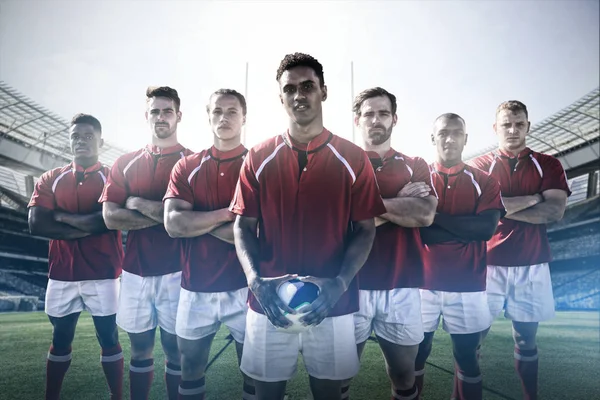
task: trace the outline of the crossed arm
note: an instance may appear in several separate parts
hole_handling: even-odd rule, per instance
[[[227,243],[234,244],[233,231],[233,222],[235,215],[226,208],[212,211],[193,211],[193,205],[185,200],[170,198],[165,200],[164,224],[167,231],[171,237],[194,237],[206,234],[210,234]]]
[[[544,224],[559,221],[563,217],[567,202],[567,194],[564,190],[558,189],[549,189],[539,194],[531,196],[503,197],[503,201],[507,210],[506,218],[533,224]]]
[[[486,210],[476,215],[453,215],[441,213],[437,213],[431,226],[420,229],[421,237],[425,244],[432,244],[453,241],[469,242],[472,241],[485,241],[490,240],[497,228],[498,222],[501,216],[501,210]]]
[[[74,214],[63,212],[53,210],[39,206],[34,206],[29,209],[28,219],[30,234],[60,240],[69,240],[81,238],[91,235],[106,232],[108,229],[105,224],[100,211],[87,214]]]
[[[424,183],[420,182],[406,184],[395,198],[387,199],[383,199],[387,212],[376,219],[376,225],[378,226],[388,221],[403,227],[422,227],[431,225],[433,221],[437,204],[437,199],[433,196],[429,195],[430,187]]]
[[[107,227],[116,230],[139,230],[163,223],[163,204],[159,201],[154,201],[132,196],[127,199],[124,207],[117,203],[111,202],[107,202],[103,203],[103,207],[102,214]]]

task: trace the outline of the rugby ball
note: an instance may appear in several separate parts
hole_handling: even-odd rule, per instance
[[[292,279],[294,280],[287,281],[280,285],[277,292],[281,300],[292,309],[298,310],[307,305],[311,304],[319,295],[319,287],[313,283],[301,281],[297,279]],[[285,317],[289,319],[292,323],[292,325],[286,328],[276,328],[284,332],[291,333],[300,333],[308,330],[312,327],[303,325],[299,320],[302,317],[307,313],[303,313],[291,314],[284,312]]]

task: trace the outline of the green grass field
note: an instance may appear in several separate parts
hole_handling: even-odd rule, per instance
[[[538,336],[540,355],[540,400],[582,399],[600,399],[600,334],[598,313],[584,312],[563,312],[551,321],[542,324]],[[45,372],[45,361],[51,335],[51,326],[43,312],[0,314],[0,400],[28,400],[43,399]],[[62,400],[99,400],[108,399],[107,389],[99,361],[99,346],[96,340],[91,319],[88,314],[82,314],[73,346],[73,360],[63,386]],[[520,385],[513,369],[513,347],[509,320],[499,319],[494,325],[484,345],[482,363],[484,379],[484,399],[521,399]],[[207,400],[233,400],[241,398],[241,377],[238,371],[233,343],[228,346],[227,331],[222,328],[213,343],[211,359],[217,356],[207,372]],[[389,400],[390,387],[377,343],[369,341],[365,350],[360,373],[353,381],[350,397],[354,400]],[[452,381],[452,361],[449,335],[439,329],[435,337],[434,348],[426,370],[426,385],[422,398],[428,400],[444,400],[450,398]],[[299,365],[297,376],[288,384],[289,400],[310,400],[306,371]],[[163,359],[157,338],[155,379],[150,399],[165,399]],[[126,336],[122,331],[120,338],[125,354],[126,370],[129,358],[129,344]],[[128,389],[128,376],[126,372],[124,385]]]

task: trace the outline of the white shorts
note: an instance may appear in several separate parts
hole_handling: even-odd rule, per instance
[[[476,292],[452,292],[427,290],[421,289],[421,303],[424,332],[433,332],[437,330],[439,323],[440,317],[443,316],[443,329],[450,334],[466,334],[475,333],[483,331],[491,326],[493,319],[489,309],[486,292],[482,291]]]
[[[175,334],[175,324],[181,287],[181,272],[176,272],[164,275],[144,277],[123,271],[121,278],[121,290],[119,300],[119,307],[116,320],[119,327],[129,333],[140,333],[148,331],[159,326],[168,333]]]
[[[518,322],[538,322],[554,318],[555,310],[550,271],[547,263],[534,265],[514,267],[494,266],[488,266],[487,273],[487,293],[490,312],[494,318],[501,314],[504,308],[506,318]]]
[[[118,279],[111,279],[80,281],[61,281],[49,279],[46,291],[45,300],[45,311],[47,315],[54,317],[63,317],[80,311],[86,310],[93,316],[109,316],[117,313],[117,308],[119,293],[119,284]]]
[[[226,325],[236,342],[243,343],[246,323],[248,288],[243,288],[235,291],[210,293],[202,292],[193,292],[182,288],[177,313],[176,330],[177,336],[189,340],[197,340],[215,333],[219,330],[221,323]]]
[[[278,330],[271,324],[266,316],[249,309],[247,314],[246,333],[245,341],[240,369],[248,376],[259,381],[270,382],[287,381],[295,375],[298,361],[298,353],[301,352],[308,374],[318,379],[339,380],[350,379],[359,372],[359,360],[353,332],[354,323],[352,314],[326,318],[318,325],[305,332],[295,334]]]
[[[365,342],[374,330],[376,335],[392,343],[405,346],[418,345],[424,339],[421,311],[421,300],[418,288],[399,288],[391,290],[359,290],[360,310],[354,314],[355,330],[355,339],[357,344]]]

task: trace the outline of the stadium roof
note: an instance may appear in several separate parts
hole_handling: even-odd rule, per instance
[[[48,169],[71,162],[71,154],[68,134],[69,122],[19,93],[4,82],[0,81],[0,158],[0,164],[7,164],[16,169],[24,170],[35,175]],[[104,146],[101,148],[100,159],[103,163],[110,165],[121,155],[128,151],[105,142]]]
[[[595,160],[599,159],[598,144],[600,137],[600,87],[592,91],[567,107],[542,121],[533,125],[527,139],[527,144],[532,150],[556,156],[560,159],[566,170],[578,167],[577,162],[581,157],[576,160],[572,157],[565,157],[570,153],[587,146],[591,149],[590,155],[595,155]],[[498,144],[494,144],[466,154],[466,159],[470,159],[496,149]]]

